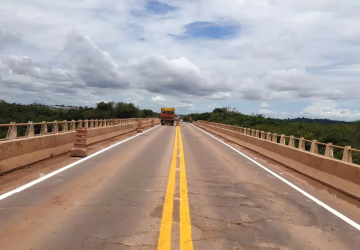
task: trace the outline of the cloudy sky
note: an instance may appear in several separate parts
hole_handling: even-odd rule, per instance
[[[233,106],[243,113],[260,113],[266,116],[283,118],[300,116],[349,120],[360,119],[360,1],[300,0],[223,0],[173,0],[161,1],[139,0],[80,0],[76,1],[12,0],[0,3],[0,98],[10,102],[31,103],[35,101],[50,104],[61,104],[91,106],[100,101],[118,101],[133,102],[143,108],[149,108],[157,111],[162,106],[176,107],[179,113],[211,111],[215,107]]]

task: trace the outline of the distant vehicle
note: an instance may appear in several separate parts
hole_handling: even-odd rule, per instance
[[[161,124],[163,125],[168,124],[172,126],[174,125],[175,117],[175,108],[161,108]]]

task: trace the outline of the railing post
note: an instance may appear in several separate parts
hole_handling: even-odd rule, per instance
[[[267,141],[272,141],[271,135],[273,135],[269,132],[268,131],[266,138]]]
[[[258,138],[259,138],[259,130],[255,130],[255,137]]]
[[[263,131],[260,132],[261,136],[261,139],[266,139],[266,133]]]
[[[33,121],[29,121],[27,127],[25,135],[25,137],[34,137],[35,135],[34,126]]]
[[[58,133],[59,131],[58,125],[58,121],[56,120],[54,120],[54,123],[52,125],[52,133]]]
[[[318,147],[317,140],[312,140],[311,145],[311,147],[310,152],[313,153],[318,154]]]
[[[294,149],[295,145],[295,141],[294,136],[291,135],[289,141],[288,145],[289,147],[293,147]]]
[[[7,139],[11,140],[12,139],[16,139],[17,137],[17,127],[16,122],[10,122],[10,126],[9,126],[6,138]]]
[[[351,146],[345,146],[344,149],[342,160],[342,161],[350,163],[353,163],[352,157]]]
[[[254,138],[255,134],[255,130],[253,129],[251,129],[251,136],[253,136]]]
[[[42,135],[46,135],[48,132],[47,122],[45,121],[43,121],[41,127],[40,135],[41,134]]]
[[[75,120],[72,120],[70,124],[70,130],[73,131],[77,128],[76,127]]]
[[[333,151],[332,143],[327,143],[325,151],[325,156],[327,157],[334,158]]]
[[[79,119],[77,128],[83,128],[83,123],[81,119],[80,121]]]
[[[304,137],[301,137],[299,140],[299,142],[298,149],[303,150],[305,150],[305,144]]]
[[[285,136],[284,134],[281,134],[280,140],[280,144],[285,145],[286,145]]]
[[[85,127],[84,125],[85,128],[89,128],[89,122],[86,118],[85,121],[85,125],[84,123]]]
[[[278,137],[277,133],[274,133],[273,136],[272,141],[276,143],[277,143],[277,139]]]
[[[68,131],[68,125],[67,120],[63,120],[62,129],[62,131]]]

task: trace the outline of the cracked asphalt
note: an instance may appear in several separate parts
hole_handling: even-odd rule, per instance
[[[13,250],[29,250],[106,249],[157,249],[162,214],[168,181],[175,136],[175,127],[160,126],[152,130],[104,152],[31,187],[0,201],[0,249]],[[360,232],[332,214],[229,148],[189,124],[181,123],[181,129],[186,169],[192,238],[194,249],[253,249],[258,250],[277,249],[360,249]],[[328,192],[320,184],[316,186],[309,184],[306,178],[300,179],[288,171],[283,171],[283,177],[358,223],[360,222],[360,210],[357,201],[350,204]],[[179,191],[175,192],[171,249],[179,249]],[[263,160],[262,164],[277,172],[280,170]],[[179,186],[179,171],[176,171],[176,190]]]

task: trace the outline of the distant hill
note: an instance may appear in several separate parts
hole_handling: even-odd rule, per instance
[[[286,121],[291,123],[296,122],[305,122],[309,123],[326,124],[350,124],[354,122],[338,121],[339,120],[322,119],[314,119],[302,117],[302,118],[298,117],[298,118],[289,119],[291,118],[286,119],[282,119],[280,120]]]

